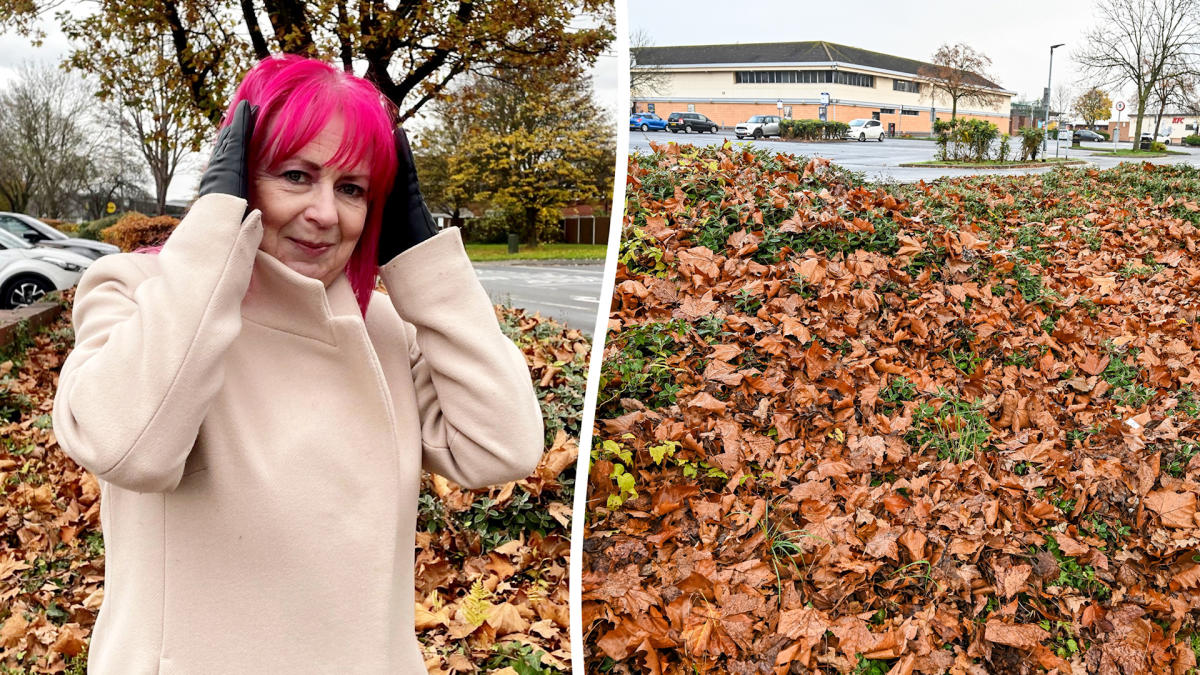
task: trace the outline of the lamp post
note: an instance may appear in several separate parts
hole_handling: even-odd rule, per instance
[[[1044,158],[1046,154],[1048,127],[1048,119],[1050,106],[1051,84],[1052,77],[1053,55],[1053,50],[1066,44],[1064,42],[1050,46],[1050,58],[1047,87],[1044,99],[1045,110],[1044,115],[1044,131],[1042,153]]]

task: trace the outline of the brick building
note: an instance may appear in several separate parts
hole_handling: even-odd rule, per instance
[[[795,119],[820,119],[823,106],[826,120],[847,122],[856,118],[878,118],[892,133],[931,133],[933,118],[950,120],[950,101],[941,93],[935,99],[930,83],[918,73],[929,63],[826,42],[806,42],[652,47],[634,49],[634,70],[656,73],[654,91],[635,92],[631,99],[634,112],[653,111],[665,118],[671,112],[698,112],[706,115],[724,127],[731,127],[755,114],[777,114]],[[989,120],[1005,131],[1009,126],[1009,103],[1015,94],[986,79],[971,74],[975,84],[995,92],[995,105],[986,107],[959,105],[957,116]]]

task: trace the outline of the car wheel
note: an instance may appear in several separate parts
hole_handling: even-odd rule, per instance
[[[40,300],[45,294],[53,289],[49,282],[39,277],[27,276],[19,276],[11,281],[6,285],[0,298],[0,306],[7,309],[26,306]]]
[[[674,133],[678,133],[678,129],[671,129],[671,132]]]
[[[761,128],[755,130],[753,135],[756,140],[762,138],[763,134]]]
[[[736,137],[739,141],[740,140],[744,138],[744,135],[738,134],[737,133]]]
[[[649,128],[648,124],[644,123],[642,123],[640,127],[641,131],[644,132],[648,132]]]
[[[865,132],[860,132],[859,137],[859,142],[865,142],[866,139]]]
[[[878,142],[882,143],[884,140],[884,134],[882,133],[881,132],[878,138]]]
[[[719,126],[717,125],[713,125],[711,131],[715,134],[719,133]]]

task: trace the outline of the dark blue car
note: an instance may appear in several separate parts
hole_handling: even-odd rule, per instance
[[[644,132],[653,130],[658,131],[666,129],[667,122],[653,113],[645,112],[647,113],[635,113],[630,116],[630,130],[639,129]]]

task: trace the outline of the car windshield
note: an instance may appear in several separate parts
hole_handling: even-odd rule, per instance
[[[0,247],[7,249],[31,249],[35,247],[21,238],[7,231],[0,229]]]
[[[768,118],[765,116],[757,115],[750,118],[749,123],[760,123],[767,122]]]
[[[864,119],[855,119],[848,124],[852,127],[857,127],[862,126],[868,121]]]

